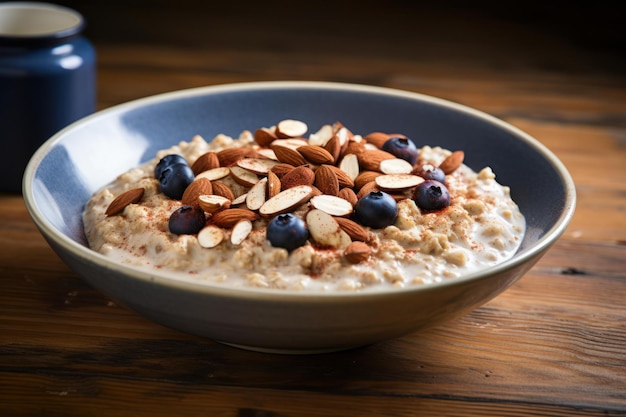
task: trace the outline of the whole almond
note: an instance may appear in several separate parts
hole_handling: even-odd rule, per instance
[[[320,165],[315,172],[315,180],[314,184],[322,193],[334,196],[338,195],[340,187],[338,178],[334,170],[328,165]]]
[[[295,149],[291,147],[277,144],[273,143],[271,148],[275,153],[277,158],[280,162],[289,164],[294,166],[298,166],[303,165],[307,162],[302,154]]]
[[[263,147],[268,147],[277,137],[274,131],[264,127],[257,129],[254,133],[254,139],[256,143]]]
[[[297,149],[308,162],[319,165],[322,164],[329,164],[333,163],[335,159],[334,156],[321,146],[309,145],[305,145]]]
[[[350,236],[353,241],[361,241],[365,242],[369,240],[369,233],[366,228],[362,226],[358,223],[354,221],[347,218],[341,217],[335,217],[335,219],[343,230]]]
[[[220,162],[216,152],[211,151],[204,154],[197,158],[191,166],[192,172],[196,175],[208,170],[220,167]]]
[[[451,174],[453,172],[463,164],[464,158],[464,151],[455,151],[447,157],[439,164],[439,168],[447,175]]]
[[[346,247],[344,251],[344,256],[348,262],[355,264],[366,261],[369,257],[371,252],[370,246],[364,243],[359,241],[355,241]]]
[[[290,164],[283,163],[279,163],[271,168],[271,170],[279,179],[292,170],[296,167]]]
[[[349,187],[351,187],[350,188],[354,186],[354,182],[346,172],[337,167],[333,165],[328,165],[329,168],[333,170],[338,179],[340,188]]]
[[[198,205],[198,197],[201,195],[209,195],[213,194],[213,190],[211,181],[206,178],[198,178],[193,181],[185,190],[181,198],[181,202],[186,205]]]
[[[338,137],[337,136],[333,134],[333,135],[326,144],[325,143],[324,149],[331,154],[333,159],[330,163],[332,163],[338,159],[341,153],[341,148],[342,148]]]
[[[243,220],[255,221],[259,218],[258,214],[248,209],[244,208],[230,208],[214,213],[210,220],[216,225],[220,227],[229,229],[233,227],[238,221]]]
[[[360,173],[355,180],[355,187],[358,191],[359,190],[366,184],[375,180],[375,178],[381,175],[382,175],[382,173],[375,171],[361,171]]]
[[[366,150],[358,154],[357,155],[361,169],[361,170],[380,171],[380,164],[383,160],[390,159],[395,159],[396,157],[390,153],[381,150],[375,149],[377,150]]]
[[[213,194],[224,197],[231,201],[235,199],[235,196],[233,192],[229,186],[224,183],[220,181],[213,181],[212,184],[213,190]]]
[[[236,147],[223,149],[217,152],[217,156],[221,166],[224,167],[228,167],[235,164],[238,160],[251,155],[252,149]]]
[[[122,212],[129,204],[134,204],[140,201],[144,194],[145,190],[144,188],[135,188],[126,191],[115,198],[109,205],[105,211],[105,216],[110,216],[115,215]]]
[[[391,135],[381,132],[371,132],[363,137],[366,142],[373,144],[378,148],[381,149],[386,141],[391,138]]]
[[[357,198],[360,199],[369,194],[370,192],[379,190],[377,185],[375,181],[372,181],[367,183],[361,187],[357,194]]]
[[[343,188],[339,191],[338,196],[346,200],[352,204],[354,207],[358,201],[358,199],[356,193],[351,189],[353,188],[344,187],[346,188]]]
[[[283,176],[281,180],[281,189],[285,190],[296,186],[307,185],[313,185],[315,180],[315,175],[314,171],[310,168],[306,166],[299,166],[294,169],[288,173]]]

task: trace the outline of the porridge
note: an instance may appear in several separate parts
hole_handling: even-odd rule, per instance
[[[129,265],[171,271],[177,278],[237,287],[273,288],[306,291],[363,291],[379,288],[406,287],[447,280],[503,262],[519,249],[525,230],[525,221],[507,187],[499,184],[489,166],[476,172],[463,164],[464,153],[435,146],[418,147],[404,135],[375,132],[360,136],[339,123],[328,124],[309,134],[306,123],[288,119],[268,128],[242,132],[237,139],[221,134],[208,142],[198,136],[157,153],[154,159],[125,173],[94,194],[85,207],[83,215],[86,236],[91,249]]]

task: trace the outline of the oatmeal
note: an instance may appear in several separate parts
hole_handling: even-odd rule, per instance
[[[243,132],[237,139],[222,134],[207,142],[200,135],[157,153],[154,159],[123,174],[94,194],[85,207],[83,218],[88,243],[93,250],[129,265],[171,271],[176,278],[236,287],[252,287],[312,291],[365,291],[379,288],[408,287],[447,280],[504,262],[518,250],[525,231],[525,219],[510,196],[509,188],[499,184],[489,166],[476,172],[463,164],[464,153],[433,146],[418,148],[404,135],[375,132],[361,137],[339,123],[325,125],[307,136],[308,126],[301,121],[285,120],[272,127]]]

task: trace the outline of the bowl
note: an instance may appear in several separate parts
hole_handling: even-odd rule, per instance
[[[536,139],[501,120],[471,108],[429,96],[387,88],[342,83],[285,81],[220,85],[161,94],[112,107],[82,119],[63,129],[42,145],[29,162],[23,178],[23,197],[34,223],[59,257],[86,282],[118,303],[159,324],[240,348],[279,353],[312,353],[342,350],[395,338],[460,317],[497,296],[524,275],[560,237],[572,217],[575,206],[575,186],[564,165]],[[476,171],[490,165],[501,184],[509,185],[528,225],[519,251],[509,260],[491,268],[438,283],[407,288],[365,292],[310,293],[249,288],[234,288],[177,280],[163,272],[145,270],[118,263],[88,248],[80,215],[89,197],[119,174],[153,158],[157,150],[167,148],[197,134],[209,139],[221,132],[236,137],[245,129],[252,130],[285,119],[301,120],[314,127],[338,120],[355,132],[402,132],[419,143],[465,150],[465,163]]]

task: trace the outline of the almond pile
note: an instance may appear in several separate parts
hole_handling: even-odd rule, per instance
[[[355,135],[339,122],[325,125],[307,138],[308,126],[302,121],[286,119],[269,128],[259,128],[254,133],[254,146],[228,148],[218,151],[206,153],[190,163],[195,179],[186,189],[181,199],[183,205],[198,206],[207,214],[207,224],[197,235],[201,246],[209,248],[217,246],[227,238],[236,246],[244,241],[253,228],[253,223],[260,219],[269,219],[280,214],[301,211],[309,231],[311,244],[321,247],[332,247],[343,251],[344,258],[351,263],[365,262],[372,253],[369,228],[351,219],[353,208],[359,199],[373,191],[385,191],[397,201],[411,197],[412,190],[425,180],[419,175],[425,160],[412,164],[381,149],[387,140],[400,135],[375,132],[365,136]],[[106,215],[114,215],[122,212],[127,205],[140,202],[143,195],[143,188],[128,191],[116,197],[106,211]],[[448,175],[463,164],[463,151],[455,151],[438,166]],[[237,196],[224,180],[227,176],[245,188],[247,192]]]

